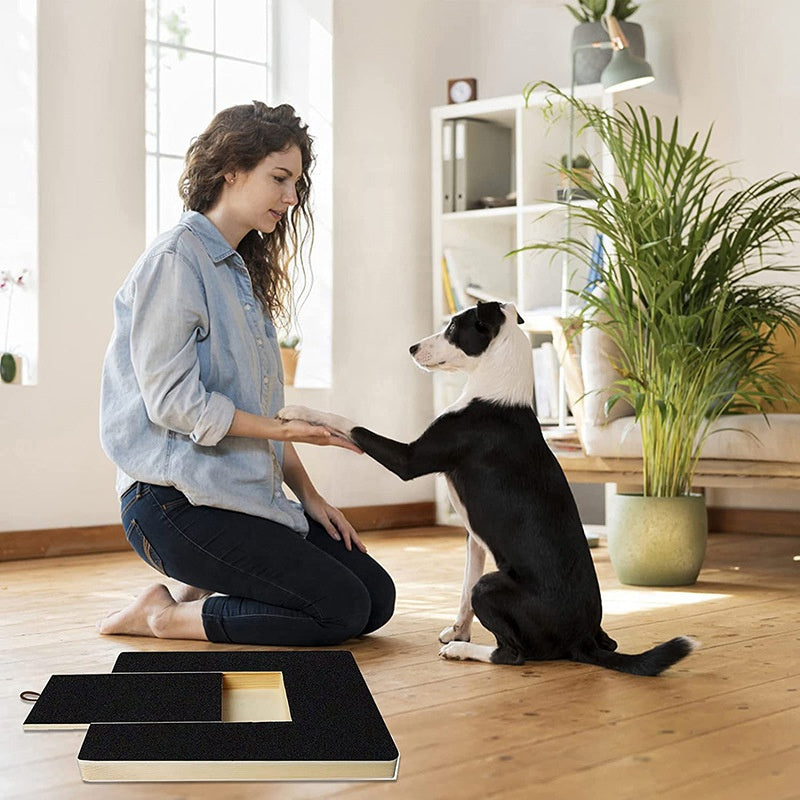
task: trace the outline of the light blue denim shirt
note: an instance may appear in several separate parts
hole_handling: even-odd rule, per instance
[[[136,481],[175,486],[193,503],[238,511],[273,520],[305,535],[309,527],[300,505],[287,499],[283,491],[282,442],[226,436],[236,409],[272,417],[284,405],[283,374],[275,328],[254,294],[245,263],[213,224],[199,212],[185,212],[176,227],[160,236],[137,262],[115,297],[115,328],[105,357],[101,390],[100,435],[105,452],[118,468],[116,488],[120,496]]]

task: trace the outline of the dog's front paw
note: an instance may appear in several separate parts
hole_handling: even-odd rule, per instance
[[[334,433],[352,441],[351,433],[355,423],[341,416],[298,405],[292,405],[283,407],[275,417],[285,422],[296,420],[327,428]]]
[[[296,420],[306,422],[313,424],[320,424],[316,421],[323,415],[321,413],[307,407],[298,405],[291,405],[281,408],[275,416],[282,421],[289,421]]]
[[[470,642],[452,641],[443,646],[439,651],[439,656],[448,660],[469,660]]]
[[[488,663],[492,663],[492,656],[496,651],[496,647],[489,645],[482,645],[459,641],[454,641],[444,645],[440,650],[438,655],[448,660],[470,660]]]
[[[453,625],[442,630],[438,637],[439,642],[446,644],[455,641],[461,641],[470,642],[470,631],[459,628],[459,626]]]

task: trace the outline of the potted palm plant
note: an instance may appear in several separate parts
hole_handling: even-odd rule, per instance
[[[639,25],[628,20],[640,8],[630,0],[587,0],[579,0],[575,5],[565,6],[579,23],[573,30],[572,39],[572,49],[575,55],[575,83],[579,85],[598,82],[603,71],[611,59],[611,50],[592,48],[587,45],[610,39],[603,23],[603,18],[608,14],[616,18],[629,44],[632,54],[645,58],[645,45],[643,28]]]
[[[703,446],[718,418],[747,406],[760,411],[767,401],[796,395],[775,370],[775,332],[790,331],[800,320],[797,286],[777,285],[778,272],[799,269],[779,259],[800,229],[800,175],[782,174],[744,185],[732,179],[726,166],[708,154],[710,134],[695,133],[681,145],[678,118],[670,126],[630,105],[611,114],[550,87],[556,96],[551,113],[570,105],[608,149],[615,165],[616,179],[607,181],[597,168],[593,188],[596,204],[570,206],[571,215],[588,234],[530,246],[558,250],[597,270],[599,288],[579,290],[581,324],[605,333],[616,347],[616,381],[610,389],[608,407],[621,400],[629,402],[642,432],[643,496],[619,499],[608,525],[610,557],[622,582],[655,585],[694,583],[705,553],[706,517],[704,498],[691,494],[693,476]],[[680,521],[696,520],[695,541],[676,542],[679,521],[662,521],[660,506],[672,506]],[[591,257],[595,231],[609,244],[601,264]]]

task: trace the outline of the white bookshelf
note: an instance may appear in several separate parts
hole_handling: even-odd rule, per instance
[[[554,121],[545,118],[544,110],[554,97],[543,91],[532,94],[527,104],[521,94],[436,107],[431,110],[432,194],[432,248],[433,330],[440,329],[449,315],[442,283],[442,258],[446,250],[469,254],[458,266],[466,274],[458,274],[461,284],[477,283],[488,293],[514,303],[525,321],[523,328],[532,335],[549,334],[563,309],[576,302],[569,291],[582,288],[588,278],[586,266],[566,261],[561,255],[542,251],[513,252],[534,241],[552,241],[563,236],[567,228],[566,206],[556,200],[561,178],[557,166],[569,147],[569,117],[566,110]],[[514,206],[443,212],[442,128],[444,121],[462,118],[490,121],[510,129],[512,151],[510,185],[517,195]],[[604,94],[599,83],[577,87],[575,96],[611,111],[616,103],[643,104],[658,115],[675,114],[675,99],[647,89],[615,95]],[[573,155],[587,154],[608,179],[613,177],[613,163],[597,137],[589,132],[576,132]],[[436,414],[458,397],[465,377],[452,373],[435,373],[434,408]],[[437,519],[442,524],[460,524],[449,505],[444,479],[436,480]],[[556,418],[539,419],[544,424],[555,424]]]

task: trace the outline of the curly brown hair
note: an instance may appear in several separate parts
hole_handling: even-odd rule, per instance
[[[292,106],[286,104],[271,107],[257,100],[251,104],[234,106],[219,112],[203,133],[193,140],[186,154],[185,167],[179,181],[179,192],[185,209],[204,213],[214,206],[221,193],[226,173],[252,170],[271,153],[284,151],[294,145],[300,149],[302,160],[302,174],[296,185],[297,203],[277,224],[273,232],[268,234],[252,229],[236,247],[249,272],[255,294],[278,327],[288,329],[295,309],[292,285],[302,293],[306,286],[307,272],[304,261],[305,244],[313,242],[313,219],[308,205],[311,183],[309,174],[314,162],[312,139]]]

